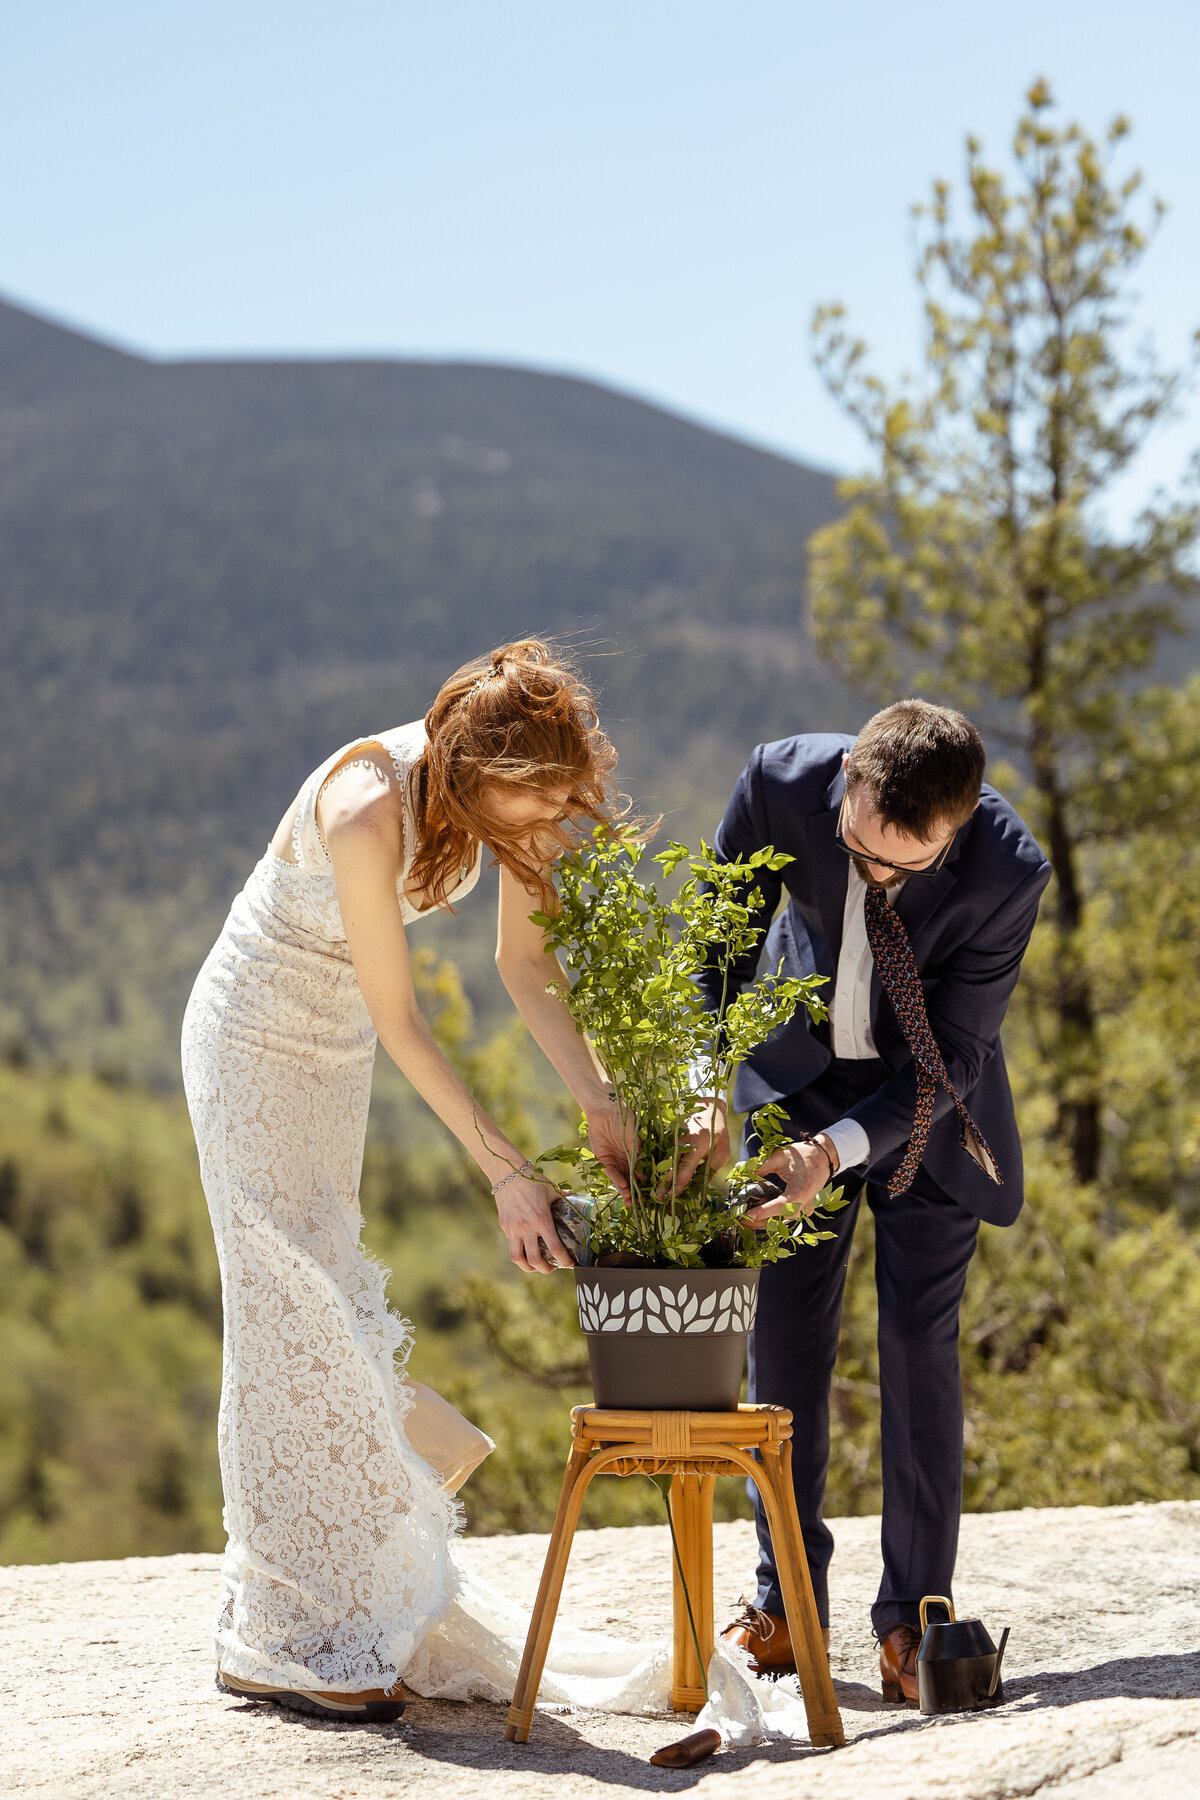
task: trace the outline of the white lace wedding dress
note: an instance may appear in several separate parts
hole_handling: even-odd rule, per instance
[[[225,1357],[218,1432],[228,1541],[216,1647],[221,1668],[248,1681],[344,1692],[391,1687],[400,1676],[416,1692],[448,1698],[509,1700],[524,1643],[527,1614],[461,1570],[452,1552],[461,1511],[406,1440],[404,1418],[412,1397],[401,1381],[413,1332],[385,1303],[386,1272],[363,1252],[358,1196],[376,1039],[348,954],[329,860],[314,815],[324,779],[358,746],[346,746],[313,773],[301,794],[293,829],[294,863],[267,851],[250,875],[194,985],[183,1026],[183,1072],[221,1269]],[[556,1632],[541,1699],[624,1711],[665,1710],[669,1693],[669,1649],[563,1628]],[[357,741],[384,745],[406,797],[406,867],[415,838],[407,778],[426,741],[420,722]],[[481,848],[450,898],[464,897],[479,879]],[[397,893],[406,928],[420,916],[404,896],[402,876]]]

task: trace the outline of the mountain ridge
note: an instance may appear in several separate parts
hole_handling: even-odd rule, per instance
[[[116,1061],[140,1074],[170,1078],[174,1018],[205,940],[303,775],[341,741],[423,713],[439,683],[460,661],[513,637],[541,632],[574,642],[622,753],[623,784],[684,827],[707,829],[750,747],[761,738],[846,723],[848,700],[815,658],[804,615],[805,541],[837,508],[834,478],[580,377],[483,363],[358,359],[148,359],[0,301],[0,629],[9,652],[0,671],[0,776],[16,800],[0,850],[0,1037],[23,1037],[41,1054]],[[479,996],[490,977],[480,948],[466,956]]]

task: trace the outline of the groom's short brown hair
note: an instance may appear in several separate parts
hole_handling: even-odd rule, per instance
[[[848,754],[847,786],[863,785],[870,798],[872,812],[884,824],[927,843],[945,829],[964,824],[979,800],[987,753],[977,730],[962,713],[914,697],[893,703],[868,719]]]

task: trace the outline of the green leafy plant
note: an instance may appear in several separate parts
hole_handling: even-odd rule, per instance
[[[628,1168],[630,1199],[624,1202],[585,1143],[558,1146],[538,1159],[541,1167],[568,1166],[589,1198],[589,1247],[593,1256],[620,1255],[660,1267],[758,1266],[832,1236],[816,1221],[842,1206],[841,1190],[824,1189],[813,1217],[775,1217],[758,1232],[744,1221],[744,1197],[767,1155],[791,1138],[783,1108],[767,1104],[752,1116],[761,1149],[723,1174],[706,1157],[681,1192],[674,1193],[697,1092],[725,1096],[739,1064],[803,1003],[815,1021],[828,1015],[816,991],[825,977],[784,978],[779,969],[764,974],[740,992],[730,991],[734,961],[756,946],[764,927],[756,871],[781,869],[792,859],[770,848],[724,863],[703,842],[698,855],[674,841],[654,859],[668,877],[685,864],[689,876],[670,901],[637,875],[643,848],[636,830],[601,827],[558,864],[558,914],[534,914],[554,949],[563,953],[572,977],[562,991],[578,1027],[589,1036],[613,1084],[623,1121],[636,1128],[638,1148]],[[696,979],[702,969],[718,971],[722,984],[717,1014],[708,1009]]]

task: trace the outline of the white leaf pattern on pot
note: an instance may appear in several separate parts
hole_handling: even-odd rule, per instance
[[[757,1284],[743,1283],[701,1295],[688,1284],[673,1288],[664,1283],[607,1291],[602,1284],[579,1284],[577,1291],[578,1307],[582,1330],[592,1333],[625,1331],[633,1334],[648,1330],[660,1335],[749,1333],[757,1312]]]

